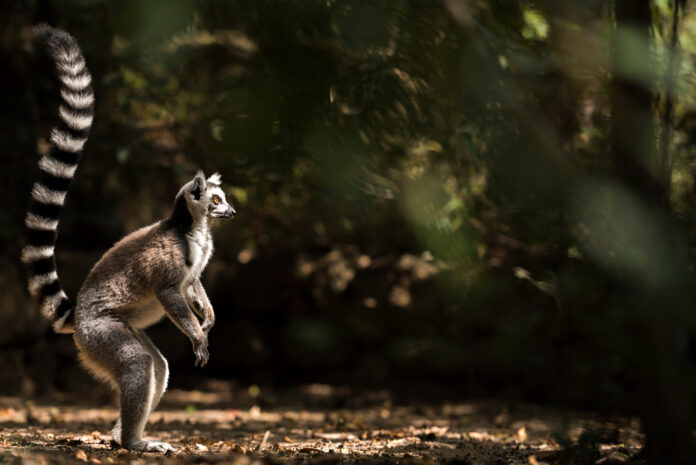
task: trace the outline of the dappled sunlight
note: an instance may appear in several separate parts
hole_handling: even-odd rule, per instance
[[[243,409],[231,394],[178,390],[166,395],[162,405],[151,417],[148,429],[152,437],[172,443],[179,451],[169,458],[145,453],[150,460],[168,461],[186,454],[202,455],[200,460],[219,461],[218,454],[242,454],[253,460],[264,459],[285,461],[340,456],[352,459],[375,457],[410,458],[425,462],[444,462],[467,456],[473,463],[502,455],[517,463],[525,463],[533,455],[540,460],[553,457],[561,451],[561,421],[555,411],[521,404],[510,404],[487,400],[453,403],[392,405],[388,393],[352,393],[354,399],[364,398],[367,403],[361,407],[334,409],[295,409],[284,406],[286,402],[293,404],[312,397],[333,398],[351,393],[346,387],[314,384],[292,391],[277,391],[278,401],[265,409],[256,404]],[[48,399],[30,407],[17,399],[2,398],[3,404],[17,406],[0,409],[0,457],[6,457],[11,449],[19,456],[41,458],[42,454],[60,452],[79,457],[83,454],[92,462],[110,457],[127,460],[130,455],[117,448],[117,455],[111,455],[112,446],[108,430],[118,414],[115,410],[51,403]],[[588,431],[600,431],[600,454],[605,457],[614,452],[638,450],[641,437],[636,421],[624,420],[618,423],[568,413],[563,421],[568,432],[567,440],[574,443]]]
[[[0,18],[3,93],[0,172],[8,201],[0,211],[0,395],[0,460],[25,465],[64,462],[144,464],[148,462],[263,464],[477,465],[481,464],[574,465],[689,465],[693,460],[696,341],[696,0],[461,0],[376,2],[367,0],[223,1],[216,0],[8,1]],[[96,314],[119,318],[123,306],[131,316],[145,309],[125,302],[146,296],[153,323],[160,312],[152,296],[192,278],[193,221],[171,222],[173,197],[197,170],[222,173],[224,195],[238,213],[232,222],[212,221],[200,279],[214,312],[178,303],[161,322],[144,329],[169,363],[170,389],[145,431],[180,448],[172,457],[135,454],[113,447],[107,430],[118,414],[109,393],[79,367],[74,339],[54,333],[26,286],[61,313],[75,303],[78,326]],[[31,30],[40,21],[67,31],[79,42],[91,76],[94,98],[69,86],[87,80],[79,63],[46,60]],[[127,234],[164,219],[153,227],[178,239],[151,242],[146,232],[136,242],[151,251],[141,263],[126,246],[110,281],[97,271],[85,287],[84,279],[105,251]],[[31,253],[29,270],[22,270],[21,249],[29,243]],[[26,199],[33,195],[42,207],[28,215]],[[69,125],[81,127],[90,113],[90,137]],[[202,330],[190,310],[206,314]],[[70,151],[81,147],[79,170]],[[208,347],[209,364],[195,364]],[[70,127],[50,131],[56,119]],[[96,305],[82,304],[93,291]]]

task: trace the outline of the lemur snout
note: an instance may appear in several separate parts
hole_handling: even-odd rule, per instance
[[[233,217],[236,215],[236,211],[233,207],[229,206],[225,212],[223,218],[228,219]]]

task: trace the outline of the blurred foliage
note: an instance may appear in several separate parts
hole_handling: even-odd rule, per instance
[[[633,389],[655,376],[678,393],[693,392],[693,260],[696,235],[696,152],[693,142],[696,129],[696,14],[690,2],[663,0],[640,2],[589,0],[467,0],[376,2],[366,0],[152,1],[9,1],[0,22],[5,97],[2,103],[3,186],[20,200],[28,195],[37,157],[55,113],[55,85],[48,65],[41,69],[29,25],[43,20],[72,32],[81,42],[95,78],[97,113],[94,130],[64,215],[58,249],[61,269],[74,289],[96,256],[121,235],[167,214],[175,191],[198,168],[219,172],[240,213],[237,221],[216,227],[217,254],[206,275],[221,321],[212,334],[214,373],[272,383],[320,376],[336,382],[384,383],[390,380],[454,381],[465,392],[512,394],[632,411],[644,395],[664,396],[665,390]],[[16,199],[0,211],[4,254],[15,265],[21,240],[24,202]]]

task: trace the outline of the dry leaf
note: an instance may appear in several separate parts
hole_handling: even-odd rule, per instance
[[[609,455],[600,459],[595,462],[597,464],[615,464],[624,463],[628,461],[628,457],[626,455],[616,451],[614,451]]]
[[[517,439],[522,442],[526,441],[528,437],[525,426],[518,429],[516,436]]]
[[[550,465],[546,462],[539,462],[536,457],[535,455],[531,455],[528,457],[528,461],[529,465]]]
[[[235,444],[231,446],[231,452],[242,454],[247,454],[248,450],[249,449],[245,446],[237,444]]]
[[[423,462],[428,465],[433,465],[436,463],[434,459],[429,455],[425,453],[422,455]]]
[[[86,453],[82,450],[78,450],[75,454],[75,457],[79,460],[86,462],[88,462],[88,458]]]

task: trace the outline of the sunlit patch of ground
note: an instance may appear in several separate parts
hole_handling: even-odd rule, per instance
[[[0,398],[0,463],[40,464],[45,463],[128,463],[137,465],[145,463],[210,463],[229,462],[238,465],[251,465],[255,462],[299,462],[344,463],[350,462],[483,464],[602,463],[606,464],[635,462],[641,439],[637,423],[631,419],[613,422],[526,405],[513,405],[495,401],[449,402],[393,406],[386,396],[368,396],[362,401],[348,396],[350,408],[330,407],[333,391],[328,386],[311,386],[273,400],[265,407],[234,398],[230,393],[170,392],[151,418],[146,430],[146,437],[169,442],[179,450],[169,455],[131,453],[113,444],[108,431],[117,415],[116,410],[81,404],[74,399],[63,402],[48,400],[30,402],[14,398]]]

